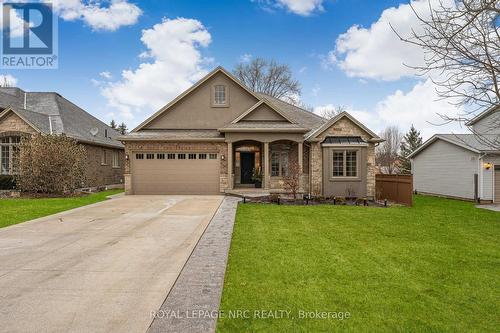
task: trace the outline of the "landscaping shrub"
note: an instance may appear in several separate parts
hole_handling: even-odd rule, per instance
[[[63,135],[35,135],[28,138],[23,138],[20,145],[18,173],[16,177],[17,188],[24,192],[55,194],[69,193],[82,186],[85,182],[85,167],[86,153],[84,147],[75,140]]]
[[[14,176],[8,175],[0,175],[0,190],[11,190],[15,188],[16,184],[16,182]]]

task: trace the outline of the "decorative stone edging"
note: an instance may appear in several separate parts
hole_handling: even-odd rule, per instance
[[[157,313],[147,332],[152,333],[180,332],[184,333],[203,332],[215,332],[217,316],[202,316],[202,318],[193,318],[193,315],[199,311],[215,312],[219,309],[228,255],[234,223],[237,204],[242,199],[228,196],[224,200],[196,246],[167,297]]]

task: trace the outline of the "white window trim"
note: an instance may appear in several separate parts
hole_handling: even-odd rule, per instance
[[[361,181],[360,165],[361,153],[361,149],[351,148],[351,146],[343,146],[343,148],[334,149],[330,149],[329,158],[329,179],[333,181]],[[333,153],[339,151],[343,152],[343,166],[344,176],[333,176]],[[346,151],[356,151],[356,176],[346,176],[347,172]]]
[[[114,150],[112,153],[112,167],[115,168],[120,168],[120,155],[118,151]]]
[[[101,155],[101,166],[107,166],[108,164],[107,154],[107,150],[104,148],[102,148]]]
[[[211,89],[211,106],[217,108],[226,108],[230,106],[230,90],[228,85],[224,84],[214,84]],[[215,87],[217,86],[224,86],[225,88],[226,99],[224,104],[216,104],[215,101]]]
[[[275,150],[271,150],[269,156],[269,169],[270,177],[275,178],[281,178],[286,175],[282,175],[282,168],[283,156],[286,155],[287,163],[287,168],[289,168],[289,151]],[[272,175],[272,158],[273,154],[279,154],[278,167],[278,175]]]

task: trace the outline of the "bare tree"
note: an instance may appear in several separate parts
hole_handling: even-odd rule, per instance
[[[330,119],[336,116],[341,113],[346,111],[347,109],[346,107],[342,105],[340,105],[330,108],[326,108],[322,110],[321,110],[320,114],[323,118]]]
[[[286,175],[282,177],[283,182],[283,186],[286,191],[292,194],[295,200],[300,189],[300,180],[301,176],[300,169],[299,165],[297,161],[293,161],[289,164],[288,169]]]
[[[259,92],[297,104],[297,97],[300,96],[301,90],[300,83],[293,78],[291,68],[285,64],[279,64],[273,60],[268,61],[262,58],[255,58],[250,63],[242,62],[237,65],[234,70],[234,75],[250,89],[255,92]]]
[[[401,40],[420,47],[424,50],[424,61],[422,65],[406,64],[410,67],[415,69],[422,75],[430,77],[436,86],[438,95],[443,98],[449,99],[452,104],[465,106],[467,111],[458,117],[444,114],[440,114],[446,123],[453,121],[466,122],[472,119],[479,112],[488,108],[500,106],[500,26],[499,22],[500,8],[500,0],[466,0],[446,1],[440,0],[434,6],[429,2],[430,16],[419,13],[412,7],[423,29],[414,29],[410,36],[402,36],[393,28]],[[500,146],[499,140],[493,140],[496,146]],[[494,126],[500,126],[500,118]],[[482,140],[488,140],[486,136]]]
[[[389,126],[384,130],[380,133],[380,137],[385,140],[376,149],[376,164],[379,168],[381,173],[390,174],[394,174],[398,172],[398,168],[400,163],[400,157],[399,153],[402,140],[403,136],[399,129],[394,126]]]

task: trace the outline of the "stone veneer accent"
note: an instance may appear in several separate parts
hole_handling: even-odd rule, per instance
[[[134,152],[139,151],[173,152],[187,152],[191,151],[200,152],[216,152],[219,154],[220,168],[220,192],[224,192],[228,187],[229,183],[228,178],[227,165],[227,144],[223,142],[179,142],[145,141],[127,141],[125,144],[125,154],[130,157]],[[132,178],[130,170],[130,159],[126,159],[125,168],[125,194],[133,194],[132,183]],[[223,154],[226,158],[220,158]]]
[[[18,116],[14,113],[12,112],[0,121],[0,132],[21,132],[30,134],[34,134],[38,132],[35,130],[23,120]]]
[[[328,136],[359,136],[366,141],[372,137],[347,117],[343,117],[318,136],[319,142],[315,142],[311,144],[311,155],[312,161],[311,165],[312,169],[311,178],[311,193],[317,195],[322,194],[323,179],[322,178],[323,167],[322,162],[322,155],[321,142]],[[373,143],[369,143],[367,150],[367,197],[373,198],[375,195],[375,146]]]

